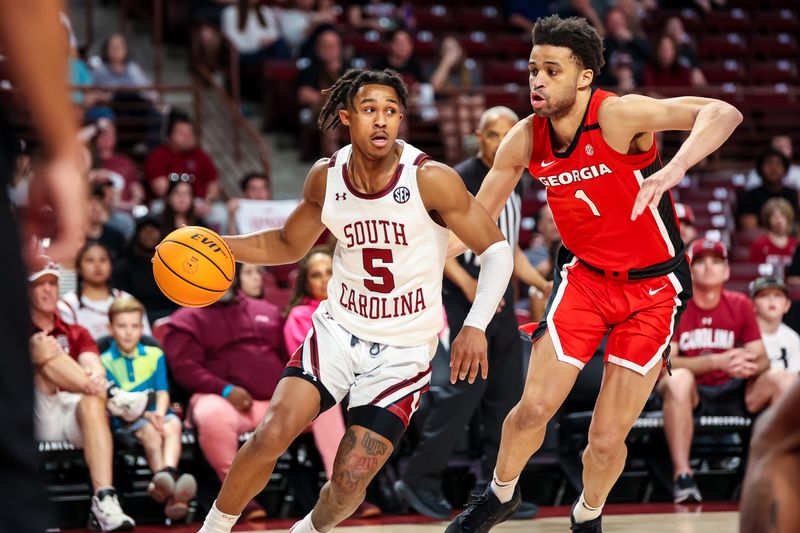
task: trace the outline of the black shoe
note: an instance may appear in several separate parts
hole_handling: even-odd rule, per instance
[[[452,507],[444,497],[440,490],[436,490],[417,487],[413,488],[402,480],[398,480],[394,486],[395,492],[411,506],[418,513],[439,520],[444,520],[449,519],[452,513]]]
[[[570,515],[570,531],[580,533],[602,533],[602,514],[594,519],[588,521],[577,523],[575,522],[574,513],[575,508],[579,502],[580,498],[575,501],[572,507]]]
[[[521,501],[521,502],[516,512],[511,516],[510,520],[521,520],[532,519],[538,514],[539,510],[539,506],[531,502]]]
[[[698,503],[702,502],[702,496],[692,476],[687,473],[683,473],[675,480],[673,489],[674,503],[678,504],[683,503]]]
[[[483,493],[472,500],[464,511],[454,519],[446,529],[444,533],[487,533],[493,527],[509,519],[519,508],[521,501],[521,492],[518,484],[515,488],[512,499],[506,503],[501,503],[491,489],[490,483]]]

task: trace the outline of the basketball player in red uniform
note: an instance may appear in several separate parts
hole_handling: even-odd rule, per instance
[[[317,162],[307,175],[302,200],[281,228],[226,239],[238,261],[257,264],[293,263],[305,255],[327,226],[337,239],[327,297],[312,315],[313,326],[302,347],[294,353],[271,399],[268,411],[252,438],[239,450],[216,501],[204,522],[201,533],[228,533],[245,506],[268,483],[277,459],[319,413],[336,405],[349,393],[349,427],[340,442],[332,474],[312,512],[290,528],[293,533],[326,532],[351,515],[364,498],[367,485],[390,456],[429,384],[438,331],[442,328],[441,286],[450,228],[480,257],[481,266],[476,297],[451,350],[451,380],[466,379],[473,384],[479,370],[487,377],[487,341],[484,333],[501,299],[513,269],[513,257],[507,241],[481,205],[467,191],[458,173],[397,138],[408,91],[396,71],[349,70],[333,85],[319,121],[322,130],[342,124],[349,128],[352,144]]]
[[[707,98],[687,97],[659,100],[637,95],[618,96],[591,86],[603,64],[601,36],[583,19],[552,16],[536,21],[529,64],[529,86],[534,114],[516,124],[504,140],[477,197],[496,218],[525,168],[547,189],[548,202],[563,240],[544,320],[525,329],[535,341],[523,397],[506,419],[494,477],[484,493],[448,526],[447,532],[484,532],[511,516],[521,497],[516,481],[532,454],[542,445],[546,424],[564,401],[578,374],[608,332],[604,375],[583,455],[583,491],[573,506],[571,522],[572,531],[601,532],[601,514],[606,497],[623,469],[626,456],[625,440],[653,388],[664,360],[668,364],[668,346],[676,324],[691,294],[690,275],[669,190],[685,176],[686,170],[719,148],[741,121],[743,116],[727,103]],[[655,131],[682,130],[691,132],[672,160],[663,167],[656,149]]]

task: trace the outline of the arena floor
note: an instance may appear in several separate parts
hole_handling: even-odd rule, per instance
[[[604,517],[604,530],[608,533],[733,533],[738,532],[738,513],[736,503],[715,503],[689,506],[677,506],[669,504],[622,505],[608,505]],[[409,515],[366,520],[350,520],[334,530],[338,533],[443,533],[447,522],[436,522],[417,515]],[[493,529],[496,533],[564,533],[569,530],[568,507],[542,508],[539,518],[528,520],[507,522]],[[277,531],[287,531],[294,521],[280,520],[267,520],[236,526],[235,532],[263,533]],[[170,527],[142,525],[136,528],[136,533],[197,533],[200,523],[190,526],[174,526]],[[66,530],[62,533],[83,533],[89,530]]]

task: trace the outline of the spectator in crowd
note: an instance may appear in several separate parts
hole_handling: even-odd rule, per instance
[[[737,212],[740,229],[755,229],[758,225],[758,218],[764,205],[770,199],[779,197],[785,199],[791,205],[796,219],[799,211],[798,202],[798,190],[787,186],[784,181],[790,164],[785,155],[774,149],[770,148],[760,155],[756,162],[756,168],[763,184],[753,189],[741,192],[737,204]]]
[[[163,351],[156,346],[145,346],[141,341],[143,332],[144,306],[134,298],[126,295],[114,300],[107,313],[113,340],[110,347],[100,356],[109,382],[128,392],[142,392],[155,391],[156,401],[139,418],[131,422],[113,420],[122,432],[135,436],[144,448],[149,467],[154,474],[147,488],[148,495],[159,503],[165,503],[165,515],[173,521],[185,519],[188,509],[188,502],[196,495],[197,485],[194,476],[187,473],[181,474],[177,469],[181,454],[182,425],[178,416],[169,409],[170,401],[166,362]]]
[[[509,25],[517,29],[521,29],[526,36],[530,36],[536,20],[549,14],[548,6],[548,2],[532,2],[528,0],[504,0],[504,7],[505,15]]]
[[[151,215],[139,218],[136,222],[136,229],[123,257],[114,264],[112,274],[113,286],[132,295],[145,306],[148,320],[152,324],[157,320],[172,313],[178,306],[164,295],[158,287],[154,279],[151,261],[156,247],[164,237],[159,219]]]
[[[674,16],[667,19],[665,23],[663,31],[665,36],[671,37],[676,44],[677,50],[678,60],[680,64],[690,69],[692,77],[692,86],[703,86],[706,82],[705,76],[699,66],[696,49],[696,44],[691,36],[686,32],[681,17]]]
[[[410,16],[410,5],[398,6],[395,2],[382,0],[354,0],[347,10],[348,26],[355,30],[364,31],[371,30],[383,33],[390,32],[402,27],[413,27],[413,22]]]
[[[394,70],[400,74],[413,93],[420,83],[426,83],[428,79],[423,72],[422,66],[417,57],[414,56],[414,39],[410,31],[402,27],[386,33],[387,54],[375,63],[374,68],[381,70],[388,68]]]
[[[109,214],[104,203],[104,197],[107,190],[110,194],[111,184],[106,185],[95,182],[92,186],[91,195],[89,199],[89,224],[86,234],[87,239],[98,241],[104,245],[111,255],[112,259],[116,259],[121,256],[125,246],[125,236],[115,228],[108,224]]]
[[[139,131],[143,132],[149,145],[157,145],[161,126],[161,117],[155,106],[161,106],[159,94],[153,90],[137,90],[137,88],[144,88],[152,86],[152,82],[138,63],[130,59],[125,37],[118,33],[110,36],[103,44],[99,62],[94,62],[92,73],[94,86],[113,91],[108,99],[111,106],[118,117],[131,119],[132,127]]]
[[[297,276],[290,302],[285,312],[285,321],[283,329],[284,341],[288,353],[293,353],[301,347],[312,326],[312,315],[322,301],[327,299],[327,286],[332,273],[332,255],[330,249],[323,247],[315,247],[307,253],[305,257],[298,265]],[[345,424],[341,409],[337,407],[326,411],[319,415],[311,426],[317,448],[320,452],[328,480],[332,476],[334,463],[339,441],[345,432]],[[381,514],[381,510],[373,504],[364,500],[352,516],[359,518],[375,517]],[[251,287],[256,283],[256,274],[241,269],[242,288],[245,289],[245,277],[249,275]]]
[[[267,59],[276,58],[288,58],[290,54],[288,47],[283,37],[275,8],[260,4],[257,0],[243,0],[234,5],[229,5],[222,11],[221,22],[221,30],[238,52],[241,67],[257,65]]]
[[[688,250],[690,245],[698,236],[698,232],[695,223],[695,218],[693,210],[689,205],[676,202],[674,205],[677,217],[680,224],[680,228],[681,240]]]
[[[258,265],[246,264],[241,264],[237,270],[237,277],[239,281],[241,293],[251,298],[258,299],[264,298],[264,288],[265,284],[264,275],[264,267]]]
[[[317,27],[324,24],[333,26],[338,21],[332,5],[327,5],[323,2],[319,2],[315,9],[316,0],[292,0],[288,8],[278,11],[278,19],[283,32],[283,36],[290,48],[293,57],[297,57],[305,43]]]
[[[775,271],[782,274],[791,262],[798,240],[790,234],[793,230],[794,212],[791,205],[784,198],[772,198],[763,205],[760,215],[761,225],[767,230],[766,234],[757,238],[751,243],[750,254],[750,262],[757,263],[769,263],[775,267]]]
[[[597,12],[591,0],[567,0],[565,6],[558,10],[558,13],[561,18],[576,17],[581,17],[586,19],[597,30],[601,37],[605,35],[605,28],[600,17]]]
[[[783,154],[789,160],[789,169],[784,179],[784,184],[789,187],[800,190],[800,165],[793,164],[793,145],[791,136],[787,134],[777,134],[772,137],[770,141],[770,147]],[[757,167],[750,170],[747,175],[745,189],[754,189],[762,184],[762,180]]]
[[[282,335],[280,310],[272,303],[247,297],[239,291],[241,282],[238,274],[231,288],[220,301],[206,308],[183,308],[174,313],[166,326],[163,343],[172,378],[191,395],[189,402],[189,420],[197,428],[199,445],[204,455],[221,481],[225,478],[238,448],[239,435],[255,429],[264,417],[270,400],[287,361]],[[266,517],[265,511],[253,500],[242,513],[243,520],[251,520]]]
[[[553,269],[553,264],[551,260],[553,247],[560,242],[560,234],[556,226],[549,206],[545,204],[540,210],[536,219],[535,232],[532,238],[528,249],[525,253],[528,259],[531,263],[543,276],[547,276],[551,274]]]
[[[117,185],[120,181],[115,181],[114,173],[103,169],[95,169],[88,172],[90,182],[93,190],[103,193],[98,195],[98,199],[100,199],[105,213],[105,224],[123,234],[126,240],[132,235],[135,227],[135,223],[130,209],[120,202]]]
[[[750,285],[750,295],[752,299],[758,325],[772,368],[784,369],[796,375],[800,371],[800,335],[782,322],[785,314],[789,311],[792,304],[788,288],[781,278],[770,276],[756,278]]]
[[[93,491],[90,510],[90,522],[101,531],[114,531],[135,526],[134,520],[122,511],[112,482],[113,443],[107,415],[106,373],[99,356],[97,347],[88,331],[83,327],[64,323],[57,312],[59,269],[48,257],[36,256],[29,277],[30,316],[33,327],[32,345],[49,343],[47,358],[37,360],[37,346],[32,346],[36,365],[34,419],[37,439],[45,441],[65,440],[82,449],[90,473]],[[72,371],[74,379],[59,383],[63,390],[42,371],[51,358],[59,357],[65,353],[78,364],[83,375]],[[124,394],[116,394],[116,402],[109,401],[108,406],[113,414],[131,418],[139,417],[147,404],[147,395],[138,394],[125,412],[117,408],[117,403],[125,399]],[[44,336],[55,338],[56,344],[43,340]]]
[[[263,172],[251,172],[244,175],[239,183],[241,194],[241,199],[254,200],[272,200],[271,180],[267,174]],[[240,204],[239,203],[240,198],[232,198],[227,202],[228,214],[228,233],[238,234],[235,218]]]
[[[655,56],[646,66],[644,74],[644,86],[649,88],[670,87],[687,87],[695,85],[691,69],[681,63],[676,43],[670,36],[664,35],[659,39]]]
[[[168,177],[169,183],[165,198],[163,211],[160,216],[162,232],[166,235],[183,226],[207,226],[206,221],[195,213],[195,203],[194,190],[192,186],[192,176],[188,174],[169,173]]]
[[[644,69],[649,57],[649,47],[647,42],[641,38],[634,35],[623,12],[617,8],[612,8],[606,14],[606,30],[604,57],[607,68],[601,71],[598,80],[601,86],[621,86],[624,80],[631,87],[641,86],[644,80]]]
[[[303,160],[317,159],[320,153],[334,153],[340,145],[340,131],[333,129],[320,134],[316,120],[328,97],[321,91],[330,87],[344,72],[344,60],[342,54],[342,43],[340,34],[332,27],[320,26],[314,41],[314,54],[309,65],[299,72],[297,98],[300,108],[300,121],[302,132],[301,156]]]
[[[127,293],[111,286],[112,261],[108,249],[98,241],[88,240],[78,252],[75,260],[77,275],[77,289],[64,294],[58,304],[61,320],[68,324],[77,324],[87,329],[95,341],[110,334],[108,311],[115,299],[122,297],[131,297]],[[146,316],[143,316],[143,334],[151,335],[150,326]]]
[[[771,369],[751,303],[745,295],[722,289],[730,274],[726,247],[721,242],[698,238],[689,250],[693,287],[693,298],[689,301],[671,342],[672,375],[661,380],[656,388],[663,400],[664,426],[674,470],[674,499],[676,503],[701,501],[702,497],[693,477],[689,461],[694,425],[693,413],[711,416],[748,416],[758,413],[778,399],[795,377],[783,370]]]
[[[169,174],[174,173],[179,175],[186,174],[193,176],[192,186],[196,197],[210,201],[217,199],[219,192],[217,170],[211,157],[198,145],[194,125],[189,116],[181,112],[173,111],[170,117],[167,132],[167,141],[153,150],[149,155],[145,163],[145,177],[153,197],[162,198],[167,192],[169,184]]]
[[[115,189],[119,191],[119,200],[122,206],[127,208],[144,203],[145,197],[145,191],[138,166],[127,156],[117,151],[117,131],[115,123],[108,118],[97,120],[96,127],[96,132],[92,140],[92,146],[96,168],[105,169],[111,173]]]

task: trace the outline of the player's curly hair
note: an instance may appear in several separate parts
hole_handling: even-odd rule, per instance
[[[572,52],[573,59],[584,68],[592,70],[596,79],[605,63],[603,55],[603,41],[597,30],[588,23],[585,18],[573,17],[563,19],[556,15],[552,15],[537,20],[532,31],[533,45],[548,45],[569,48]]]
[[[388,86],[396,91],[402,107],[406,107],[408,92],[407,86],[397,72],[391,69],[378,70],[358,69],[348,69],[329,89],[324,89],[321,93],[331,95],[319,114],[318,125],[323,132],[336,127],[340,124],[338,111],[346,107],[352,107],[353,99],[360,86],[372,84]]]

